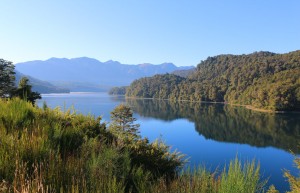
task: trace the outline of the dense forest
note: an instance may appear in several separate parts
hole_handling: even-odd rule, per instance
[[[275,111],[288,110],[300,110],[300,51],[295,51],[285,54],[277,54],[269,52],[257,52],[247,55],[221,55],[213,57],[209,57],[204,61],[197,65],[197,69],[186,78],[172,74],[158,75],[151,77],[135,80],[126,91],[126,95],[130,97],[153,98],[176,100],[203,101],[216,102],[224,102],[234,104],[248,105],[257,108]]]
[[[125,95],[126,93],[126,89],[129,87],[127,86],[124,86],[120,87],[114,87],[109,90],[109,94],[112,95]]]

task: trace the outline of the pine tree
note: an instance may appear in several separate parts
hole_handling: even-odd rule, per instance
[[[20,81],[19,82],[18,88],[15,90],[13,95],[27,101],[31,102],[33,105],[37,99],[41,99],[41,95],[39,93],[35,92],[32,91],[32,86],[28,84],[29,80],[27,77],[22,77]]]
[[[133,113],[130,107],[123,104],[122,104],[118,106],[111,112],[111,120],[110,129],[120,135],[124,136],[129,139],[136,139],[140,136],[138,134],[139,124],[135,124],[136,118],[133,117]]]

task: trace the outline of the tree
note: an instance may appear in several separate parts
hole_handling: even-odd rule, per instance
[[[32,86],[28,84],[29,80],[27,77],[22,77],[20,81],[19,82],[18,88],[14,91],[14,96],[18,97],[24,100],[31,102],[33,105],[37,99],[41,99],[41,97],[40,93],[32,91]]]
[[[138,138],[138,130],[140,125],[138,124],[134,124],[134,123],[136,120],[137,119],[133,117],[133,113],[130,107],[123,104],[122,104],[118,106],[111,112],[111,121],[110,128],[111,130],[116,132],[121,135],[135,139]]]
[[[276,54],[268,52],[258,52],[247,55],[221,55],[213,57],[209,57],[198,65],[196,69],[185,78],[177,76],[173,74],[156,75],[152,77],[143,78],[133,81],[126,91],[126,96],[144,98],[154,98],[176,100],[203,101],[220,102],[226,102],[234,104],[249,105],[258,108],[275,111],[290,110],[300,110],[300,50],[286,54]]]
[[[0,96],[1,98],[6,97],[10,97],[15,87],[14,80],[15,82],[15,78],[14,74],[15,74],[14,70],[14,66],[12,62],[4,60],[5,59],[0,59]]]

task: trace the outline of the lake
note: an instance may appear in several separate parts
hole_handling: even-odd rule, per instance
[[[140,99],[128,99],[123,96],[110,96],[106,93],[71,93],[69,94],[43,94],[42,99],[38,101],[38,105],[42,107],[44,100],[51,109],[58,106],[64,111],[73,106],[79,113],[88,114],[92,114],[96,116],[102,116],[102,121],[110,122],[110,113],[115,107],[121,103],[129,105],[133,110],[138,123],[140,124],[140,134],[144,137],[148,138],[152,141],[159,138],[172,147],[172,150],[177,150],[185,154],[189,159],[188,164],[192,166],[205,165],[213,171],[217,168],[220,171],[233,159],[237,156],[243,161],[255,159],[260,163],[261,169],[261,173],[264,178],[269,178],[269,184],[274,184],[280,192],[284,192],[290,188],[283,175],[283,169],[290,170],[292,174],[297,174],[297,170],[293,166],[293,162],[294,156],[289,152],[300,153],[299,143],[300,141],[300,114],[295,113],[277,114],[256,112],[241,107],[221,104],[207,103],[183,102],[172,102],[164,100]]]

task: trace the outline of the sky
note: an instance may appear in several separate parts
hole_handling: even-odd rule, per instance
[[[126,64],[134,64],[149,63],[158,64],[166,62],[171,62],[178,66],[185,66],[196,65],[207,57],[222,54],[247,54],[257,51],[269,51],[277,53],[285,53],[300,49],[300,0],[207,0],[203,1],[199,0],[105,0],[11,0],[2,0],[0,4],[1,8],[0,15],[0,58],[16,63],[34,60],[45,60],[52,57],[65,58],[88,57],[95,58],[101,61],[114,60]]]

